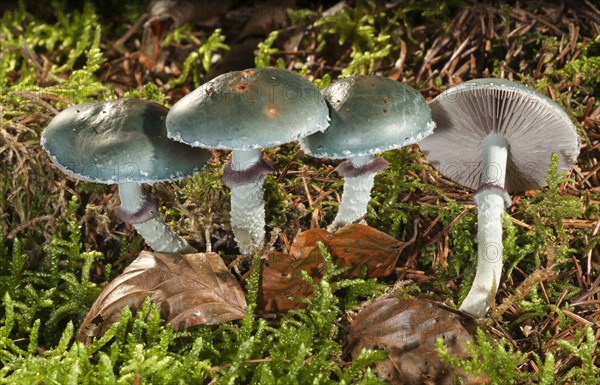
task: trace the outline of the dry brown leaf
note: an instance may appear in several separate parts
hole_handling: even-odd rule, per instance
[[[162,317],[178,331],[199,324],[215,324],[243,318],[246,305],[244,294],[236,278],[229,272],[220,256],[215,253],[166,254],[143,251],[124,271],[121,275],[109,283],[103,290],[84,320],[78,332],[77,339],[89,343],[95,337],[103,335],[113,323],[118,320],[123,309],[127,307],[133,310],[140,308],[148,296],[159,308]]]
[[[353,268],[345,275],[351,277],[359,277],[362,264],[367,266],[367,277],[372,278],[384,277],[390,275],[402,250],[414,241],[402,242],[372,227],[361,224],[351,224],[341,228],[332,235],[324,229],[313,229],[300,233],[294,240],[288,253],[297,261],[306,258],[313,252],[319,253],[317,242],[321,241],[326,245],[332,257],[339,267],[344,267],[351,264]]]
[[[452,357],[463,358],[470,357],[465,344],[473,339],[461,323],[457,315],[441,308],[434,303],[422,300],[387,297],[374,302],[359,312],[351,326],[348,348],[355,359],[362,349],[383,349],[389,351],[389,357],[376,364],[376,371],[380,377],[396,385],[455,385],[455,375],[458,374],[463,384],[484,384],[488,382],[486,378],[479,378],[461,371],[457,372],[442,362],[436,350],[436,340],[442,337]]]
[[[299,261],[304,259],[311,255],[316,250],[318,253],[318,247],[317,242],[322,241],[326,246],[333,238],[335,236],[324,229],[310,229],[310,230],[299,232],[293,240],[288,251],[290,256],[293,261]]]
[[[347,273],[351,277],[358,277],[360,273],[360,265],[366,265],[367,269],[367,277],[374,278],[389,276],[393,270],[402,250],[414,242],[414,238],[406,242],[401,242],[387,234],[371,227],[361,224],[351,224],[341,228],[336,231],[332,240],[326,243],[331,252],[332,256],[337,262],[340,267],[346,266],[351,264],[354,268]]]
[[[307,282],[302,279],[300,269],[291,269],[290,266],[295,262],[289,254],[278,252],[273,252],[269,256],[262,270],[262,276],[259,299],[259,307],[264,310],[270,312],[284,312],[297,308],[304,307],[302,303],[293,300],[294,297],[309,298],[312,296],[312,288]],[[306,270],[311,270],[309,258],[299,262],[305,262]],[[321,265],[324,261],[319,257]]]
[[[358,224],[351,224],[340,229],[333,234],[323,229],[312,229],[298,234],[290,247],[289,254],[275,252],[269,255],[262,272],[262,288],[260,298],[260,307],[266,311],[281,312],[303,307],[302,303],[290,299],[293,297],[310,298],[312,294],[312,289],[308,283],[302,280],[302,271],[307,272],[317,283],[322,276],[325,267],[317,242],[322,241],[328,249],[333,259],[340,268],[352,264],[352,269],[343,274],[343,277],[356,277],[360,276],[361,265],[367,265],[367,277],[372,278],[390,275],[402,250],[414,241],[402,242],[380,231],[366,225]]]

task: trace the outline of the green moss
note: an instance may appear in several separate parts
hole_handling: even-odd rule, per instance
[[[195,175],[191,178],[187,178],[178,183],[178,192],[180,199],[187,202],[195,208],[195,211],[201,213],[207,217],[222,218],[228,218],[230,207],[230,192],[223,184],[221,178],[222,176],[223,166],[219,164],[209,163],[202,172]]]
[[[221,50],[228,50],[231,48],[226,44],[224,43],[225,39],[221,29],[217,28],[213,32],[199,48],[188,55],[183,64],[182,74],[178,78],[170,80],[169,85],[174,86],[181,85],[185,83],[191,75],[195,87],[201,86],[201,73],[207,74],[210,70],[212,62],[212,57],[215,52]]]
[[[112,384],[130,384],[139,378],[146,384],[182,384],[207,382],[213,380],[220,384],[279,384],[282,378],[287,383],[308,384],[312,383],[333,384],[347,383],[382,384],[366,367],[385,357],[385,353],[366,351],[348,367],[343,365],[341,345],[337,341],[340,329],[337,323],[342,311],[333,290],[365,284],[361,279],[330,282],[343,271],[336,268],[327,250],[320,245],[326,268],[323,279],[317,284],[306,276],[314,289],[314,296],[306,309],[289,312],[279,321],[269,322],[254,316],[260,271],[256,268],[247,283],[249,304],[244,319],[238,323],[227,323],[217,327],[203,326],[177,333],[160,319],[159,308],[147,301],[134,317],[129,309],[125,309],[119,321],[113,325],[105,335],[88,346],[73,341],[74,327],[72,322],[67,323],[55,347],[50,347],[42,354],[38,353],[36,342],[42,327],[36,320],[25,338],[30,343],[26,351],[13,341],[14,326],[22,314],[15,301],[6,293],[4,299],[4,323],[0,330],[0,361],[4,365],[0,372],[0,383],[15,384],[27,384],[44,382],[50,379],[57,383]],[[260,264],[260,256],[255,256],[254,265]]]
[[[414,37],[412,32],[415,26],[422,25],[428,25],[432,24],[439,25],[443,30],[447,29],[448,24],[453,16],[460,10],[468,6],[468,2],[463,0],[448,0],[440,1],[424,0],[411,2],[398,8],[396,15],[406,31],[408,39],[413,43],[418,44],[418,40]]]
[[[577,328],[574,338],[572,342],[561,340],[556,342],[569,354],[581,361],[581,365],[568,370],[564,376],[564,380],[569,380],[573,383],[585,385],[592,385],[600,383],[600,369],[595,362],[597,353],[597,341],[593,330],[590,326],[586,326],[583,330]]]
[[[587,326],[583,329],[576,329],[573,341],[559,340],[557,342],[560,348],[555,353],[547,353],[542,360],[536,353],[523,353],[515,350],[507,340],[503,339],[496,340],[486,335],[481,329],[477,329],[475,343],[468,343],[468,349],[472,358],[466,359],[458,359],[451,357],[441,338],[437,340],[437,350],[443,360],[455,368],[459,368],[478,375],[484,374],[488,376],[490,383],[499,385],[530,384],[559,385],[567,382],[575,384],[594,385],[600,381],[600,370],[594,363],[598,345],[591,327]],[[567,355],[581,361],[581,365],[566,371],[556,367],[555,357],[563,357]],[[518,369],[528,360],[533,360],[539,369],[537,372],[524,373]]]
[[[579,198],[560,194],[560,185],[567,181],[565,173],[558,172],[558,154],[554,153],[551,157],[551,163],[546,180],[548,187],[532,198],[525,199],[520,208],[525,216],[535,224],[534,229],[537,238],[542,240],[549,239],[558,241],[560,247],[558,251],[557,257],[559,261],[566,256],[569,251],[567,243],[568,237],[563,225],[563,219],[574,219],[578,218],[583,214],[584,210],[583,206]]]
[[[324,49],[329,36],[337,36],[339,45],[350,44],[351,48],[350,60],[340,74],[343,78],[358,75],[364,75],[372,73],[377,62],[388,58],[392,49],[389,32],[391,24],[389,19],[384,22],[385,14],[376,12],[376,2],[359,2],[356,8],[346,8],[329,16],[323,17],[315,22],[315,26],[321,30],[318,38],[319,46],[318,50]]]
[[[440,189],[430,184],[423,183],[418,175],[428,167],[417,161],[421,156],[418,152],[411,152],[406,147],[401,149],[384,153],[382,157],[390,162],[389,166],[376,177],[373,189],[371,193],[372,198],[369,204],[367,220],[369,224],[397,238],[402,239],[404,230],[411,228],[413,220],[417,218],[431,216],[441,211],[434,208],[418,205],[412,200],[406,200],[407,197],[443,193]]]
[[[102,258],[102,254],[94,251],[88,252],[82,250],[81,227],[76,223],[75,213],[78,207],[77,199],[72,198],[64,226],[45,247],[45,253],[41,260],[28,262],[21,248],[21,244],[17,239],[13,242],[12,253],[6,253],[6,246],[0,258],[0,265],[6,268],[0,271],[0,291],[10,297],[11,307],[18,310],[13,322],[21,333],[29,333],[32,322],[37,318],[45,319],[44,343],[54,343],[68,320],[83,317],[99,293],[100,288],[90,280],[90,273],[94,262]],[[67,238],[60,238],[63,231]]]
[[[271,56],[279,53],[279,48],[273,48],[273,44],[274,44],[278,36],[278,31],[272,31],[266,39],[262,42],[258,43],[257,49],[257,53],[255,59],[255,64],[256,68],[262,68],[271,66]],[[285,68],[285,61],[281,58],[277,58],[276,65],[280,68]]]
[[[265,192],[264,196],[265,204],[266,217],[268,221],[268,226],[272,227],[287,228],[293,228],[295,222],[298,218],[297,211],[290,209],[290,202],[292,198],[292,195],[284,192],[280,185],[273,176],[269,176],[265,179],[264,186]]]
[[[458,276],[462,275],[462,282],[459,287],[457,303],[461,303],[466,296],[475,276],[477,261],[477,246],[475,243],[477,236],[477,212],[471,211],[461,219],[455,222],[450,233],[449,239],[451,252],[448,258],[448,271],[451,275]]]
[[[158,87],[153,83],[146,83],[141,88],[127,91],[123,96],[123,98],[142,99],[154,101],[160,104],[166,104],[167,97],[164,93],[160,91]]]
[[[581,92],[585,94],[596,95],[600,94],[600,57],[597,52],[600,51],[600,37],[596,37],[594,41],[586,43],[584,47],[582,47],[583,43],[580,43],[578,48],[582,48],[582,51],[575,60],[568,62],[563,68],[550,70],[548,75],[550,79],[557,81],[567,79],[571,81],[577,88],[577,93]]]
[[[454,367],[463,369],[474,374],[479,375],[486,374],[489,378],[491,383],[497,385],[507,385],[520,384],[523,380],[527,378],[527,374],[517,370],[525,361],[528,355],[517,351],[505,340],[495,341],[486,335],[481,329],[477,329],[476,339],[476,344],[466,343],[472,359],[462,360],[451,357],[441,338],[437,342],[437,350],[443,360]]]

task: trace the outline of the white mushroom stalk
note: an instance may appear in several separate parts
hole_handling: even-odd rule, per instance
[[[238,150],[233,150],[231,162],[226,166],[226,170],[223,178],[225,185],[231,189],[231,224],[234,237],[242,254],[247,255],[260,249],[263,245],[265,237],[265,213],[263,184],[266,176],[271,170],[262,160],[260,148],[246,151]]]
[[[387,166],[387,161],[372,155],[350,157],[346,162],[342,163],[338,169],[338,173],[344,177],[344,187],[342,197],[337,214],[329,229],[330,231],[334,231],[342,227],[355,222],[366,216],[367,209],[371,196],[371,190],[373,186],[375,177],[380,170]]]
[[[482,141],[483,153],[483,170],[481,180],[481,186],[474,197],[478,212],[478,257],[476,273],[472,286],[461,306],[460,310],[467,312],[477,317],[483,317],[489,309],[500,283],[503,261],[502,223],[501,219],[505,209],[510,203],[510,197],[504,188],[508,153],[508,143],[502,135],[496,134],[490,134]]]
[[[182,238],[175,234],[158,213],[154,202],[148,199],[140,183],[122,183],[118,185],[121,202],[121,206],[116,209],[117,216],[122,220],[131,224],[142,236],[147,244],[154,250],[158,252],[169,253],[193,253],[198,251],[192,247]]]

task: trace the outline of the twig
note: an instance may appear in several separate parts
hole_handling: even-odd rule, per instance
[[[27,221],[21,224],[15,228],[7,235],[7,239],[11,240],[12,239],[20,232],[25,229],[31,227],[31,226],[40,222],[47,221],[54,219],[54,215],[45,215],[43,216],[37,217]]]
[[[113,46],[119,53],[124,54],[125,50],[123,46],[126,41],[133,35],[148,18],[148,14],[144,13],[127,31],[123,36],[114,42]]]

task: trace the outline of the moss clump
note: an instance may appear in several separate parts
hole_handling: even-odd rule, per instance
[[[13,338],[22,338],[31,333],[33,321],[39,322],[43,319],[45,333],[39,343],[48,344],[55,344],[68,321],[81,320],[101,290],[91,279],[90,272],[95,262],[103,258],[102,253],[95,251],[83,251],[81,227],[76,221],[75,213],[78,208],[77,198],[73,198],[70,203],[67,218],[64,222],[63,227],[44,248],[44,255],[39,259],[34,260],[27,258],[18,239],[14,241],[10,252],[4,241],[1,241],[0,254],[0,289],[13,310],[11,325],[15,326],[19,332]],[[0,311],[0,315],[8,318],[9,315]]]
[[[134,316],[128,308],[124,310],[119,321],[113,325],[105,335],[88,346],[73,341],[74,325],[72,321],[67,322],[55,345],[40,353],[37,349],[40,331],[46,332],[49,326],[42,327],[39,319],[29,324],[25,333],[19,333],[28,343],[28,349],[21,348],[15,338],[15,326],[24,322],[22,306],[6,292],[4,299],[4,321],[0,331],[0,361],[4,365],[0,372],[0,383],[27,384],[44,382],[51,379],[57,383],[112,384],[129,384],[139,380],[149,384],[185,384],[212,381],[221,384],[278,384],[283,377],[287,383],[309,384],[317,382],[324,384],[356,383],[367,384],[384,384],[371,373],[368,367],[384,357],[386,353],[366,351],[349,366],[344,365],[341,346],[338,341],[341,328],[337,325],[343,310],[332,290],[357,287],[362,296],[372,296],[381,292],[381,288],[361,279],[345,280],[331,283],[332,279],[343,271],[335,267],[327,250],[320,245],[326,268],[323,278],[318,284],[306,277],[314,289],[314,295],[307,308],[290,312],[277,321],[268,321],[256,318],[254,314],[259,284],[258,268],[247,281],[249,305],[245,317],[239,324],[227,323],[217,327],[203,326],[176,333],[161,320],[159,309],[148,301]],[[84,273],[80,285],[89,285],[89,275]],[[261,263],[258,256],[253,260],[256,267]]]

